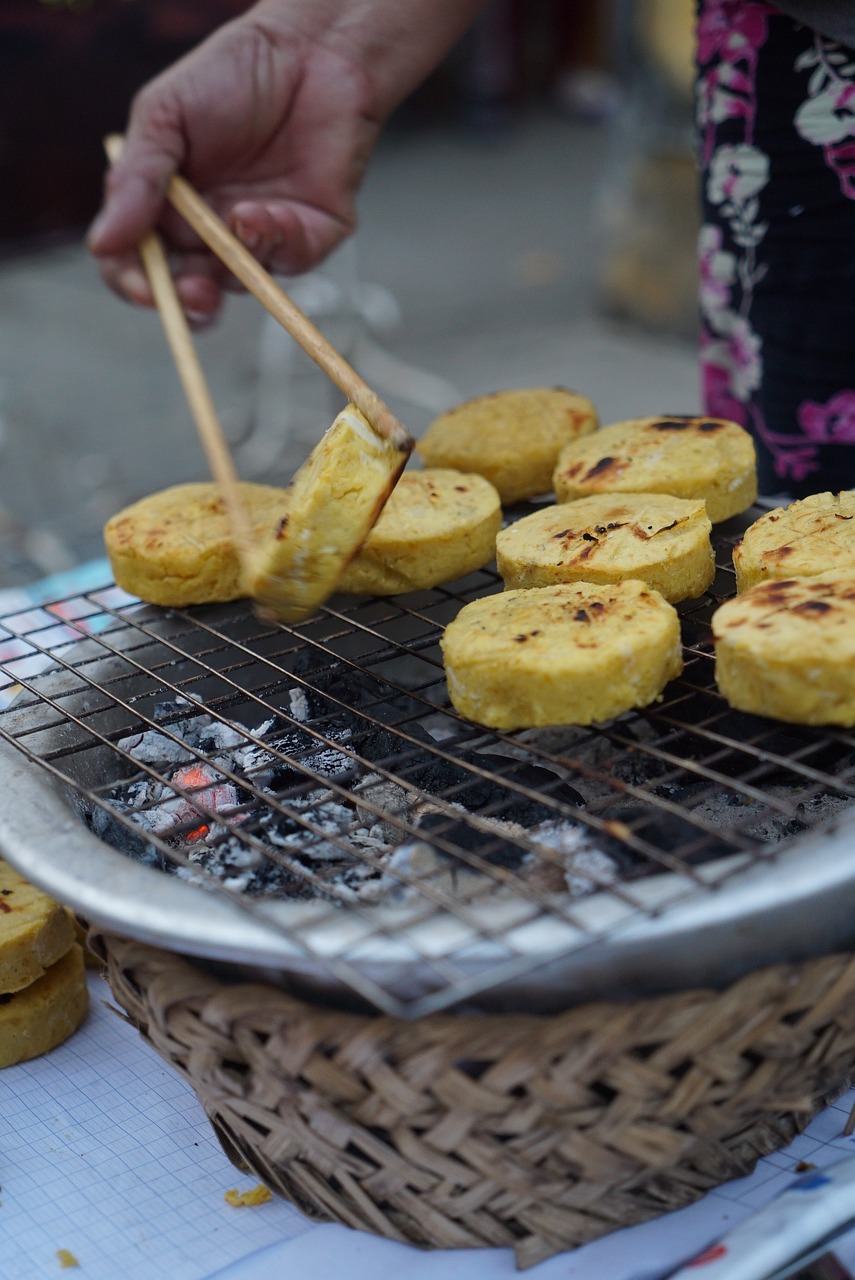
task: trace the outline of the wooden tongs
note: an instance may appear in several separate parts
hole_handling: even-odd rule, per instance
[[[414,442],[409,432],[184,178],[175,175],[167,186],[167,199],[236,278],[288,332],[350,401],[291,482],[286,510],[275,531],[255,546],[238,479],[159,237],[151,232],[138,247],[212,476],[221,485],[235,537],[247,591],[260,601],[269,615],[293,623],[311,614],[334,590],[340,573],[365,540],[409,458]],[[111,164],[119,157],[124,139],[115,134],[104,140]]]

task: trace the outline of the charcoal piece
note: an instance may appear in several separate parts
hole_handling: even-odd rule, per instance
[[[427,761],[418,760],[401,774],[406,780],[430,795],[445,796],[476,813],[488,808],[491,816],[529,826],[556,816],[556,810],[548,802],[533,800],[505,785],[495,772],[501,768],[508,780],[533,789],[544,790],[548,787],[557,800],[575,806],[583,803],[582,798],[573,788],[558,779],[557,775],[536,765],[513,761],[506,757],[473,753],[469,758],[474,766],[489,772],[491,776],[483,777],[453,763],[434,756]]]
[[[154,708],[153,718],[156,722],[163,723],[182,717],[186,718],[189,712],[194,712],[193,704],[188,700],[180,696],[174,699],[164,699],[157,702]]]
[[[128,753],[136,762],[151,765],[158,771],[162,772],[193,759],[194,755],[190,747],[179,742],[156,730],[144,729],[139,732],[119,739],[116,744],[118,750]]]
[[[468,758],[473,764],[506,778],[513,783],[541,793],[562,804],[575,807],[585,806],[584,796],[552,770],[534,763],[487,753],[472,753]],[[549,804],[532,801],[525,797],[514,794],[511,808],[501,814],[507,819],[530,825],[542,820],[542,811],[546,809],[546,818],[556,814]]]
[[[386,721],[419,714],[423,709],[420,703],[406,694],[396,692],[384,681],[365,670],[361,670],[339,660],[330,660],[327,654],[307,648],[296,655],[293,665],[293,673],[305,679],[309,687],[304,689],[312,718],[333,714],[340,715],[344,707],[360,708],[371,706],[373,716]]]
[[[349,756],[301,729],[290,728],[266,739],[266,748],[250,744],[236,754],[236,772],[242,773],[255,788],[281,794],[293,787],[314,785],[314,781],[305,774],[304,768],[318,777],[343,783],[350,781],[361,773],[361,766]],[[330,730],[325,734],[331,741],[351,748],[351,733],[347,728]]]
[[[87,827],[98,837],[121,852],[161,871],[175,871],[175,864],[165,857],[153,844],[133,832],[108,811],[99,807],[80,809]]]
[[[359,730],[354,732],[350,744],[355,752],[365,760],[392,772],[406,769],[416,755],[423,760],[423,753],[406,739],[387,729],[382,729],[372,725],[367,728],[363,725]],[[433,739],[416,723],[406,725],[406,734],[429,746],[433,744]]]
[[[609,810],[604,810],[600,816],[607,822],[615,824],[615,830],[598,835],[598,843],[616,862],[623,877],[629,880],[644,875],[663,873],[678,868],[681,862],[688,865],[705,862],[733,851],[725,841],[716,847],[713,838],[682,816],[665,811],[651,811],[650,807],[624,802]],[[638,840],[650,846],[664,856],[661,862],[658,858],[635,849],[625,843],[620,832],[621,827],[631,828]]]
[[[476,854],[492,865],[518,871],[527,857],[527,851],[503,838],[500,832],[486,832],[471,826],[462,819],[458,820],[443,814],[432,812],[423,815],[417,825],[420,832],[428,836],[432,833],[463,851]],[[439,850],[448,856],[445,850]]]
[[[611,771],[615,779],[630,786],[642,787],[674,769],[674,765],[642,750],[630,749],[615,757],[610,763]]]

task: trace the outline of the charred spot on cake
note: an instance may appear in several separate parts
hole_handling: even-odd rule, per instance
[[[620,464],[620,460],[612,456],[606,456],[598,460],[586,473],[584,477],[585,482],[604,476],[611,470],[615,470]]]
[[[793,613],[812,615],[810,614],[823,615],[834,609],[834,606],[824,601],[815,600],[801,602],[793,607]]]
[[[833,512],[834,518],[847,521],[853,519],[852,514],[848,515],[841,512]]]
[[[783,559],[792,554],[794,550],[793,544],[785,544],[770,551],[770,558]]]
[[[785,604],[793,588],[797,586],[797,582],[792,579],[782,579],[780,580],[771,580],[758,585],[755,589],[755,598],[764,602],[774,604]]]
[[[649,525],[644,528],[636,524],[630,526],[633,536],[643,541],[647,541],[661,534],[672,530],[684,521],[680,519],[675,519],[669,524],[656,529],[653,525]]]
[[[664,417],[649,424],[649,429],[658,432],[693,430],[709,434],[722,430],[725,424],[722,420],[716,419],[676,415],[672,417]]]
[[[573,620],[579,622],[586,623],[590,623],[591,619],[589,614],[584,608],[580,608],[573,614]]]
[[[281,540],[285,535],[289,521],[289,516],[285,515],[280,521],[277,526],[275,536],[277,540]]]
[[[677,431],[682,431],[690,428],[698,421],[694,417],[679,416],[664,417],[655,420],[648,424],[648,429],[652,431],[662,432]]]

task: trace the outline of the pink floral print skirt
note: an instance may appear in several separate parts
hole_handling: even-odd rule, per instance
[[[855,487],[855,51],[830,41],[761,0],[699,0],[697,120],[701,167],[703,222],[700,238],[700,350],[705,412],[745,424],[757,441],[761,494],[800,497],[812,492]]]

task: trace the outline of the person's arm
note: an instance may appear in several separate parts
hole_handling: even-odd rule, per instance
[[[144,234],[157,226],[172,251],[178,290],[188,314],[200,321],[216,314],[225,274],[179,217],[165,207],[164,192],[170,176],[180,170],[269,269],[294,275],[316,265],[355,228],[355,198],[382,125],[397,105],[430,73],[470,23],[486,0],[261,0],[143,88],[132,104],[122,156],[106,177],[104,204],[89,233],[88,242],[109,285],[129,300],[151,306],[152,299],[134,249]]]

